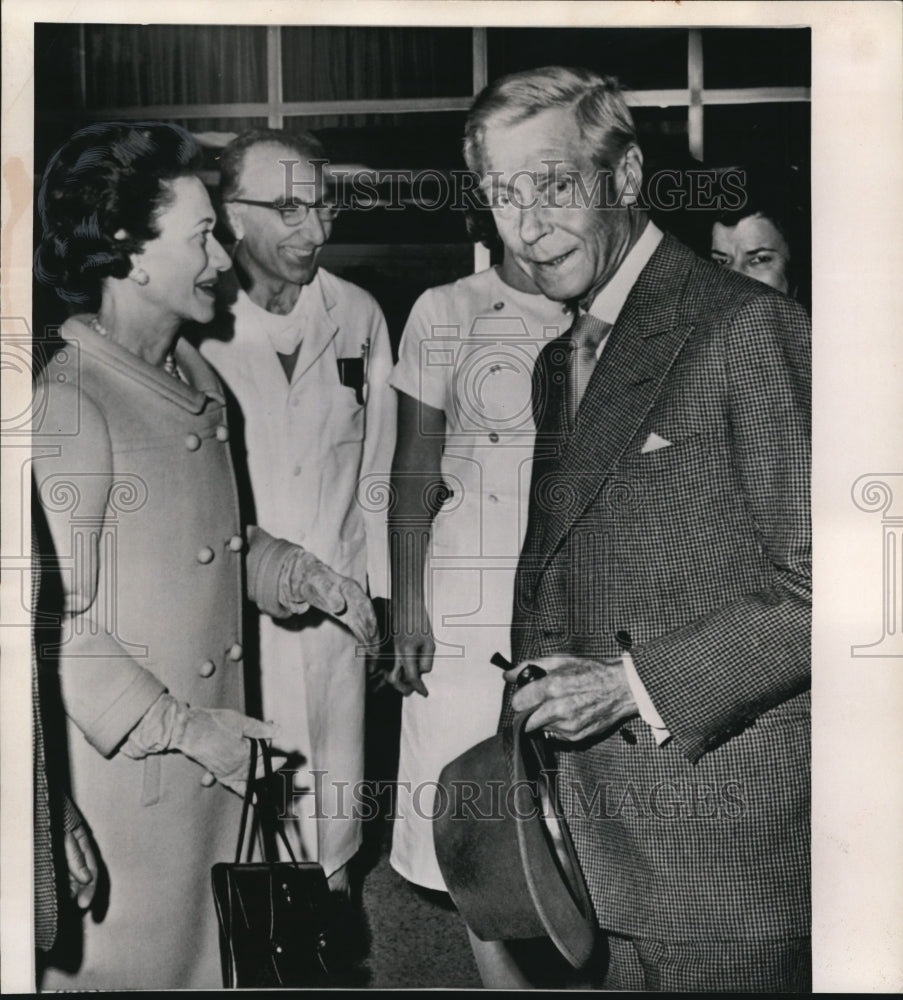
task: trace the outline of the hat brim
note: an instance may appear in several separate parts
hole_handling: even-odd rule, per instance
[[[578,969],[588,961],[596,940],[596,927],[592,904],[555,791],[555,763],[541,741],[523,731],[528,712],[520,714],[512,726],[465,752],[445,767],[441,773],[433,829],[438,862],[449,893],[470,929],[481,940],[507,940],[548,936],[571,965]]]

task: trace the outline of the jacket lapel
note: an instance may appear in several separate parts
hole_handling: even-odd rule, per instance
[[[572,433],[568,434],[559,462],[546,472],[555,480],[545,485],[567,500],[548,509],[540,548],[542,565],[546,564],[576,521],[593,501],[613,467],[630,443],[661,390],[663,382],[692,331],[694,325],[680,321],[678,310],[693,255],[666,235],[628,297],[587,386]],[[567,418],[562,406],[556,407],[562,421]]]
[[[302,377],[316,362],[338,333],[339,327],[332,315],[336,302],[327,292],[318,274],[310,287],[311,305],[309,312],[308,328],[304,329],[301,348],[291,379],[292,384]]]

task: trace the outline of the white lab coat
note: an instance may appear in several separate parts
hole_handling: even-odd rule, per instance
[[[425,594],[436,646],[433,668],[423,679],[430,695],[409,694],[403,705],[397,804],[390,863],[408,880],[435,890],[445,890],[433,848],[431,820],[438,774],[447,762],[496,731],[503,692],[502,671],[488,661],[495,650],[509,657],[514,573],[525,531],[535,430],[531,410],[531,373],[540,347],[571,326],[562,304],[506,286],[494,268],[425,292],[416,302],[405,329],[390,383],[404,393],[444,412],[447,424],[440,472],[452,494],[433,521],[430,553],[425,572]]]
[[[375,596],[388,596],[386,490],[395,441],[396,398],[386,382],[393,360],[384,318],[372,295],[320,268],[294,308],[304,335],[290,384],[267,335],[262,331],[271,317],[241,293],[233,309],[235,328],[231,341],[207,339],[200,348],[236,398],[242,412],[247,460],[258,523],[272,534],[303,545],[338,572],[356,579]],[[362,780],[366,664],[349,629],[313,610],[286,623],[260,617],[261,682],[264,717],[280,724],[279,748],[303,754],[305,763],[295,775],[291,811],[300,819],[295,826],[304,858],[321,862],[328,875],[351,859],[361,841],[360,821],[351,814],[349,789]],[[365,404],[357,402],[354,389],[340,382],[338,358],[366,360]]]

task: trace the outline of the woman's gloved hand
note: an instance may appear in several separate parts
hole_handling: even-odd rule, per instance
[[[279,583],[279,600],[287,609],[301,614],[311,605],[343,622],[363,645],[372,645],[379,639],[376,615],[371,601],[357,582],[336,572],[311,553],[295,545],[282,562]]]
[[[132,731],[120,749],[123,754],[134,759],[175,749],[205,768],[220,783],[241,796],[245,794],[250,758],[249,738],[273,739],[279,730],[274,723],[257,720],[231,709],[191,708],[164,691]],[[272,759],[275,771],[285,762],[285,757],[274,755]],[[259,759],[257,778],[263,775],[262,763]]]

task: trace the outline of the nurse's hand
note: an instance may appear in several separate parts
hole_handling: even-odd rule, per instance
[[[425,697],[429,693],[420,675],[430,672],[432,668],[435,645],[428,615],[423,604],[413,610],[409,607],[406,614],[400,614],[401,609],[393,602],[395,617],[393,632],[395,652],[395,664],[388,676],[388,681],[406,697],[415,691]]]

